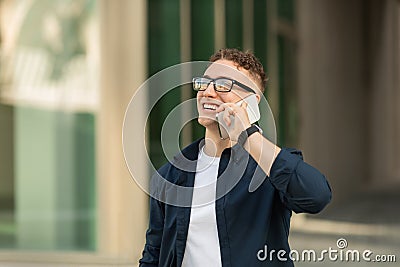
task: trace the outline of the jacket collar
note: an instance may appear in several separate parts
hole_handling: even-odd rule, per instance
[[[172,162],[171,163],[177,168],[184,171],[191,172],[196,172],[196,168],[198,155],[200,148],[205,145],[203,144],[205,143],[204,138],[200,138],[191,144],[186,147],[176,155],[174,157]]]

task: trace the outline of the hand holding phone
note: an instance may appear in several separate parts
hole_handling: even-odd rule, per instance
[[[240,101],[235,103],[236,105],[241,106],[244,100],[245,101],[247,102],[247,106],[246,110],[251,125],[252,124],[256,122],[260,119],[260,113],[257,98],[255,94],[251,94],[251,95]],[[235,126],[235,117],[232,115],[230,115],[231,125],[230,123],[229,127],[223,119],[223,112],[219,112],[221,113],[217,113],[216,118],[218,122],[219,130],[220,135],[221,139],[225,139],[229,138],[229,133],[230,131],[231,133]]]

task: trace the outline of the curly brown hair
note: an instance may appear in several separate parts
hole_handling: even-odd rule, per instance
[[[249,71],[249,72],[257,82],[258,85],[263,93],[265,89],[266,85],[268,79],[265,73],[261,62],[257,59],[253,53],[248,51],[244,52],[240,50],[233,48],[223,48],[214,53],[210,58],[210,62],[214,62],[221,59],[224,59],[232,61],[237,64],[237,66]]]

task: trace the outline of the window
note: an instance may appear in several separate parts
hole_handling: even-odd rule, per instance
[[[91,251],[96,249],[96,208],[95,137],[96,111],[98,103],[98,51],[96,39],[96,0],[62,1],[24,1],[9,0],[1,2],[1,25],[0,100],[0,192],[0,249],[41,250],[45,251],[62,250],[78,250]]]

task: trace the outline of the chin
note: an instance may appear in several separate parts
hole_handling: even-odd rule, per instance
[[[205,117],[201,118],[199,116],[198,121],[198,123],[203,126],[206,127],[213,125],[217,123],[216,121],[210,118],[203,118]]]

